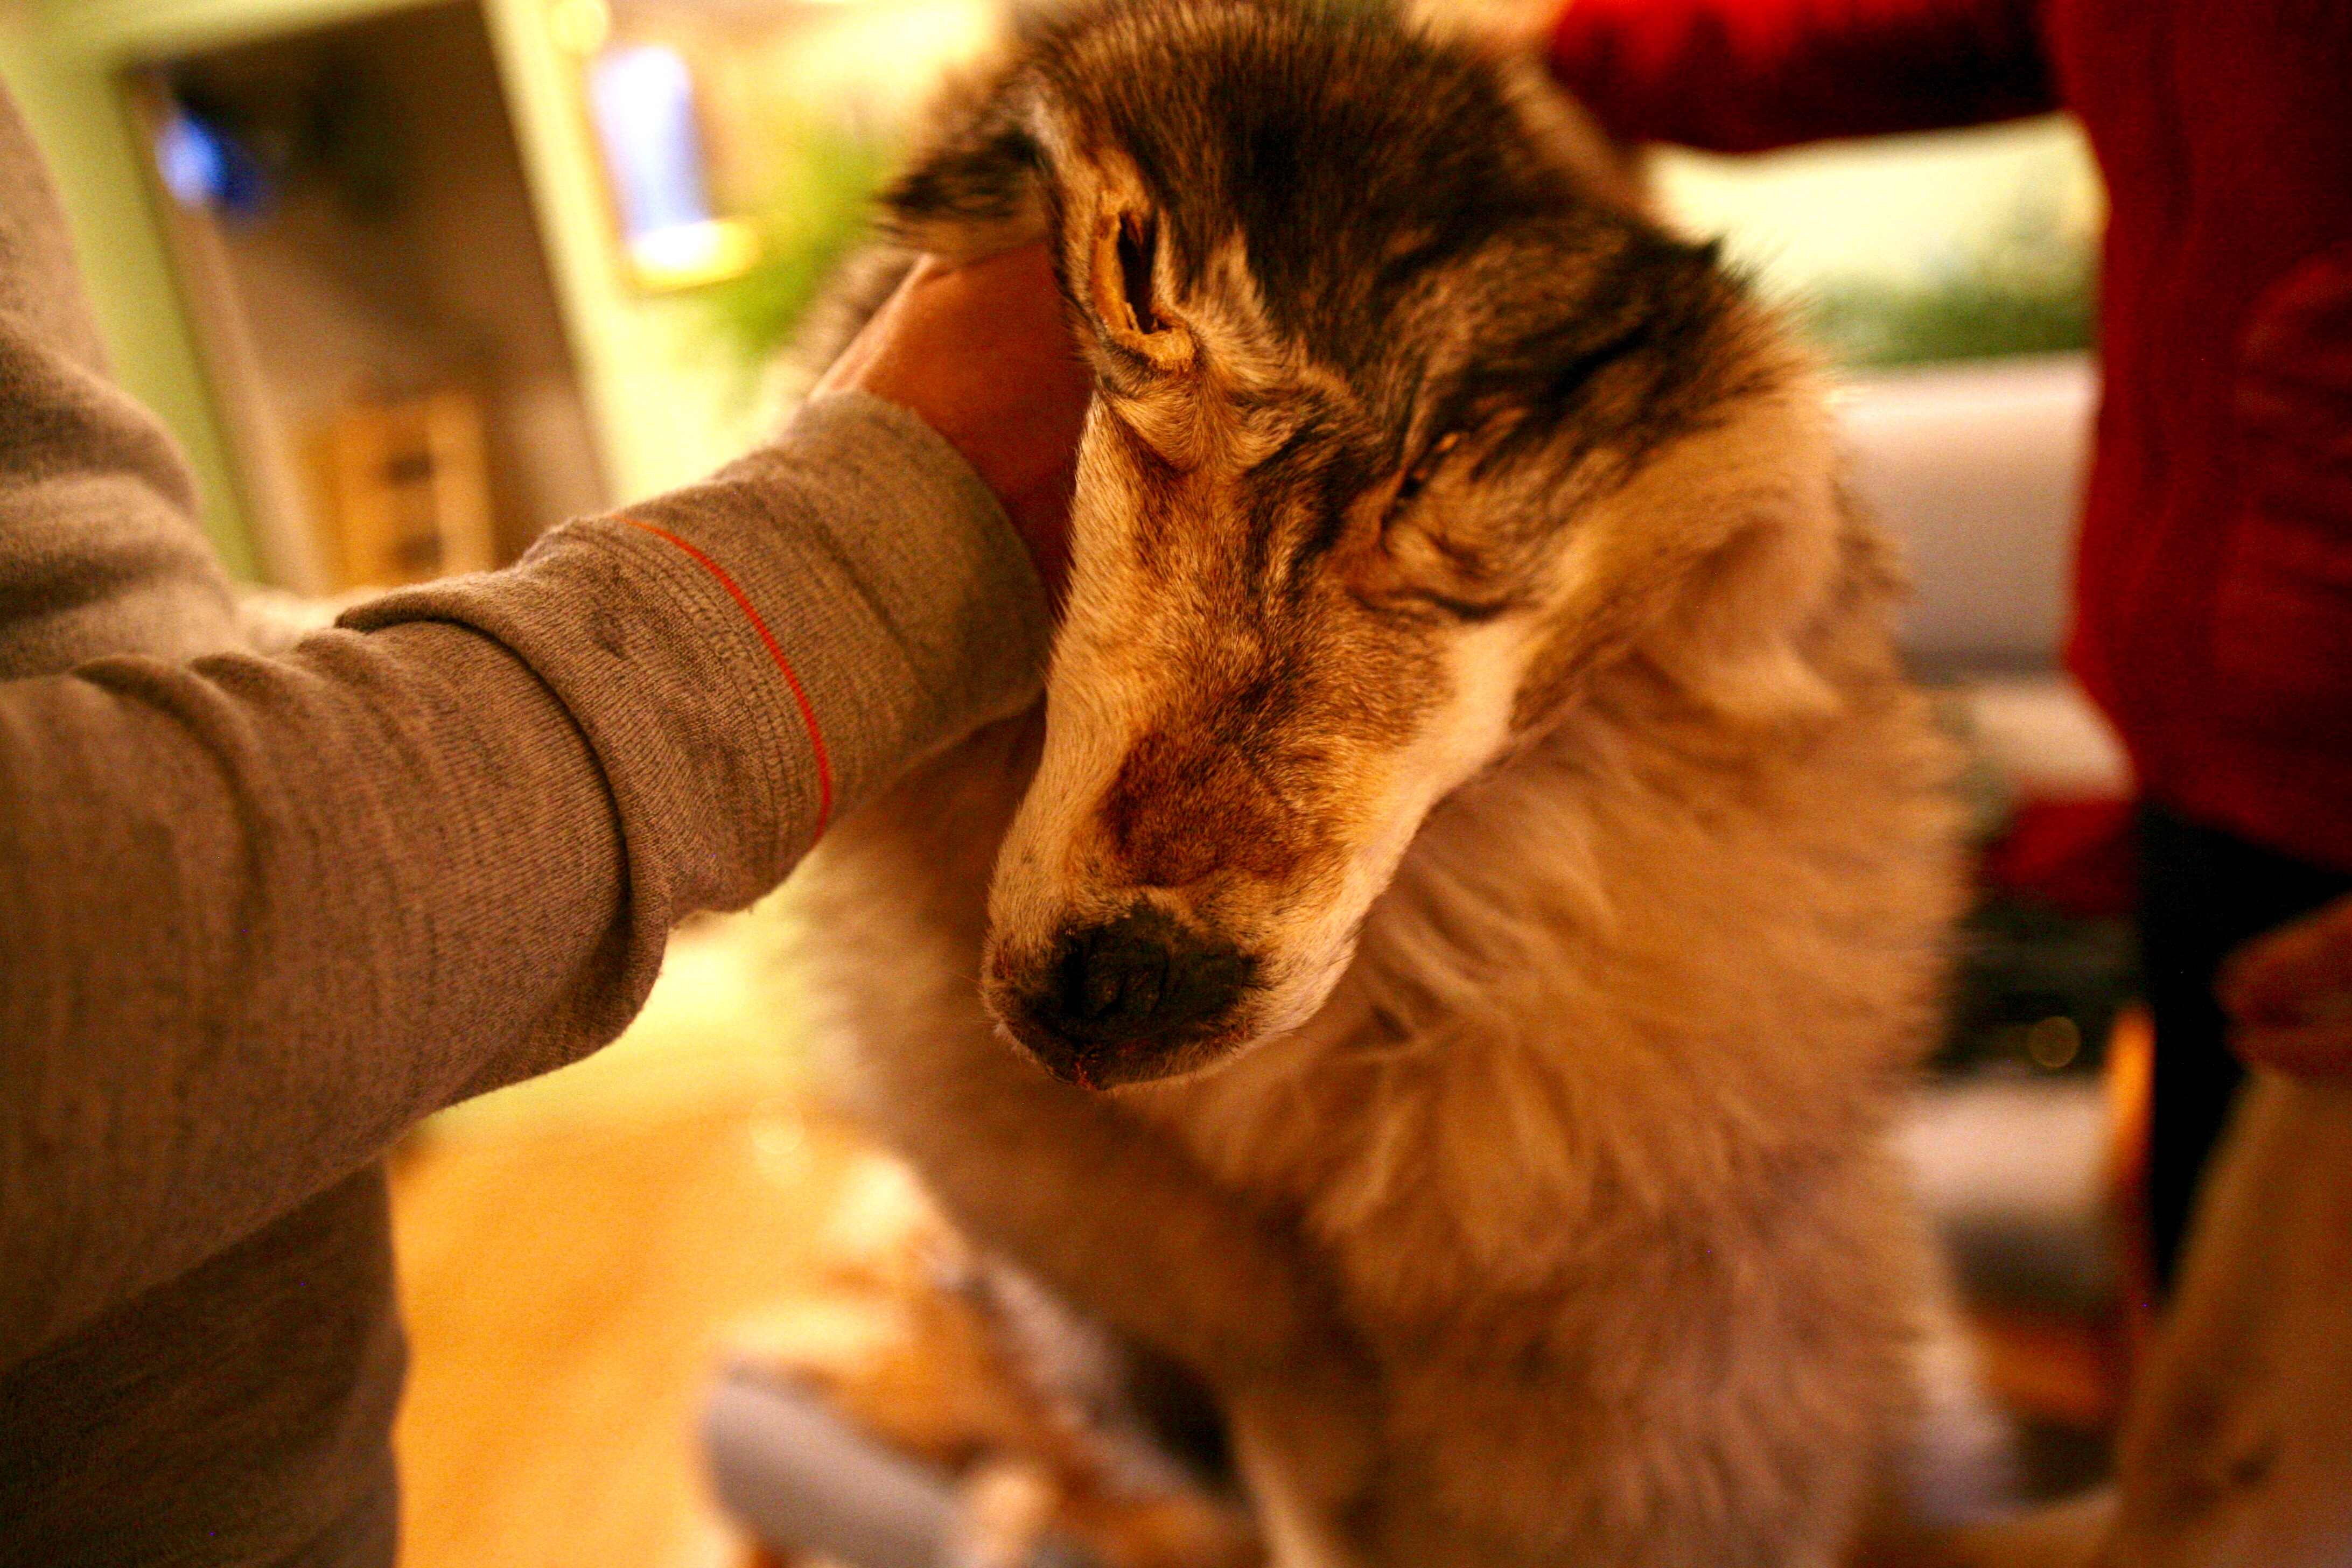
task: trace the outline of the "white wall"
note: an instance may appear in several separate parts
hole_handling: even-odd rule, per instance
[[[1725,238],[1728,254],[1776,294],[1796,294],[1822,282],[1852,279],[1892,283],[1924,279],[2027,219],[2049,222],[2063,233],[2088,238],[2104,222],[2104,195],[2084,140],[2072,118],[2054,116],[1978,130],[1836,142],[1765,155],[1727,159],[1662,148],[1651,171],[1669,217],[1697,237]]]

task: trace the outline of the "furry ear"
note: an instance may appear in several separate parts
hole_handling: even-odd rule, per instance
[[[1041,176],[1045,157],[1023,112],[1024,95],[1017,81],[1004,82],[975,106],[949,117],[949,129],[882,195],[882,227],[898,243],[958,262],[971,260],[1046,237],[1049,227]]]
[[[1611,507],[1629,541],[1645,541],[1655,553],[1645,566],[1604,578],[1621,584],[1646,577],[1654,584],[1648,606],[1620,605],[1633,617],[1633,639],[1651,666],[1669,678],[1693,702],[1736,724],[1774,724],[1835,713],[1843,701],[1813,664],[1809,643],[1849,569],[1841,542],[1847,531],[1833,448],[1811,376],[1794,374],[1778,395],[1750,401],[1744,414],[1651,466]]]
[[[1722,545],[1695,568],[1711,582],[1664,643],[1663,663],[1690,695],[1725,719],[1742,724],[1768,724],[1830,716],[1842,705],[1836,694],[1801,653],[1799,641],[1830,595],[1836,558],[1835,531],[1807,519],[1759,519]]]
[[[1190,314],[1171,297],[1165,225],[1139,174],[1124,158],[1098,154],[1066,165],[1064,184],[1069,268],[1076,291],[1109,342],[1140,364],[1164,374],[1195,364],[1198,347]]]

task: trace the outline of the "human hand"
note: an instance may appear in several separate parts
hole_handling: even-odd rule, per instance
[[[2305,1076],[2352,1079],[2352,895],[2246,942],[2222,963],[2216,992],[2232,1020],[2231,1046],[2250,1063]]]
[[[1055,604],[1060,604],[1068,572],[1067,523],[1078,438],[1091,394],[1091,379],[1072,343],[1046,247],[1037,242],[957,266],[926,255],[820,379],[813,395],[856,389],[911,410],[956,448],[1001,502],[1025,543]]]

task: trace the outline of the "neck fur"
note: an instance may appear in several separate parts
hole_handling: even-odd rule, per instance
[[[1486,1278],[1549,1274],[1599,1228],[1749,1200],[1772,1174],[1856,1146],[1855,1122],[1882,1123],[1927,1027],[1940,965],[1937,934],[1952,903],[1940,749],[1918,722],[1915,699],[1893,687],[1855,695],[1839,717],[1761,746],[1699,716],[1665,717],[1638,695],[1591,712],[1440,804],[1367,920],[1353,965],[1317,1018],[1217,1074],[1141,1092],[1137,1108],[1171,1126],[1220,1176],[1298,1210],[1308,1226],[1334,1238],[1376,1232],[1461,1258]]]

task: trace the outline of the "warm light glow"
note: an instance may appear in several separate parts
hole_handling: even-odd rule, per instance
[[[757,259],[761,248],[757,236],[749,225],[731,219],[715,219],[654,229],[629,238],[627,248],[632,273],[638,285],[648,289],[674,289],[714,282],[740,274]]]
[[[582,57],[591,56],[604,44],[611,32],[612,17],[607,0],[550,0],[545,20],[550,37],[559,48]]]

